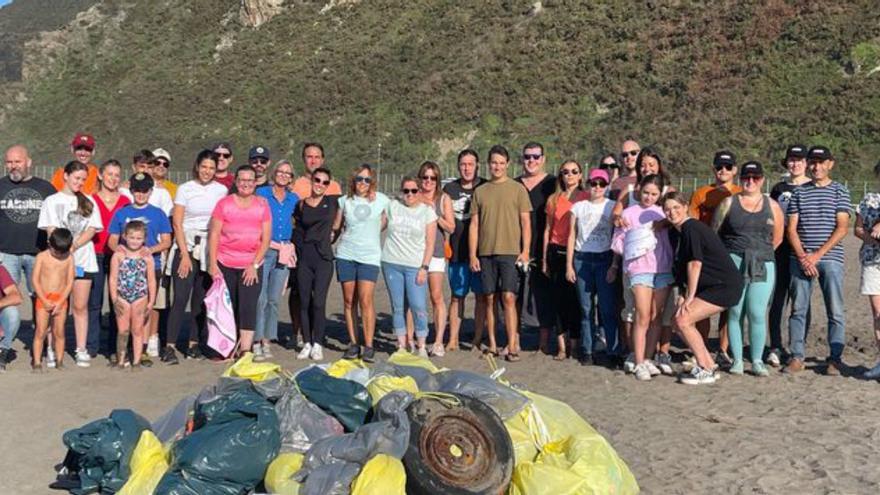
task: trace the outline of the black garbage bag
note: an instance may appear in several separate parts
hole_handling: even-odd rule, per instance
[[[329,375],[323,370],[317,367],[311,367],[296,375],[295,379],[299,389],[307,399],[340,421],[347,432],[352,432],[364,423],[372,403],[367,389],[362,385],[350,380],[336,378]]]
[[[194,415],[194,429],[192,433],[176,442],[172,450],[169,470],[160,481],[155,491],[155,495],[235,495],[246,494],[260,483],[270,462],[277,456],[281,444],[277,416],[271,403],[255,390],[250,381],[242,381],[223,388],[224,392],[217,396],[196,404]]]
[[[75,429],[63,433],[63,442],[69,449],[64,465],[68,473],[79,475],[79,487],[69,490],[76,495],[83,495],[93,493],[114,494],[126,483],[130,474],[129,464],[131,455],[143,431],[149,428],[149,421],[130,410],[113,410],[108,418],[97,420]]]

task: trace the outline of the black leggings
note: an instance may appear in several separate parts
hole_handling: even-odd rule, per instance
[[[207,333],[203,303],[205,295],[211,281],[211,277],[201,270],[199,261],[192,258],[192,253],[188,253],[192,262],[192,269],[186,278],[180,278],[177,274],[182,254],[178,251],[172,263],[173,300],[168,319],[167,328],[166,345],[176,345],[188,302],[190,306],[189,341],[203,344],[207,343]]]
[[[326,305],[327,295],[333,272],[333,265],[332,260],[324,259],[317,250],[314,243],[305,243],[301,251],[297,265],[296,275],[299,294],[300,308],[300,319],[305,343],[323,345],[326,320]]]
[[[551,284],[551,297],[547,299],[551,304],[553,314],[558,316],[556,324],[556,334],[560,335],[568,331],[570,339],[580,339],[580,327],[582,311],[578,297],[576,284],[568,282],[566,278],[566,248],[555,244],[549,244],[547,254],[548,271]]]
[[[238,330],[245,330],[254,331],[256,323],[257,303],[261,291],[262,281],[260,278],[260,270],[257,270],[257,278],[255,283],[249,286],[244,285],[243,276],[245,269],[225,267],[222,263],[218,263],[220,269],[230,295],[230,299],[233,309]]]

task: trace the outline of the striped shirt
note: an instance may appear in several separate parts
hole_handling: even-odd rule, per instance
[[[811,181],[794,190],[789,203],[787,211],[787,216],[798,215],[797,233],[804,250],[809,253],[818,250],[831,236],[837,225],[837,214],[843,212],[851,214],[853,210],[848,189],[838,182],[833,181],[825,187],[818,187]],[[844,250],[842,245],[838,243],[824,255],[821,261],[831,261],[844,262]]]

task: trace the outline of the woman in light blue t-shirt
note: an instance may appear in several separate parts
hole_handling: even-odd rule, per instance
[[[386,222],[385,211],[390,201],[386,195],[376,191],[377,185],[372,168],[367,163],[356,167],[350,176],[348,193],[338,198],[339,205],[334,230],[341,231],[336,254],[337,277],[343,291],[345,321],[351,344],[342,358],[353,359],[361,357],[367,362],[374,362],[373,340],[376,318],[373,297],[382,257],[381,232]],[[360,308],[363,327],[363,352],[357,342],[355,297]]]
[[[386,211],[387,221],[387,232],[382,254],[382,270],[391,301],[393,326],[399,349],[406,349],[411,342],[407,342],[404,301],[406,301],[414,317],[418,354],[423,357],[428,357],[425,344],[428,331],[427,314],[427,287],[428,269],[433,253],[436,236],[437,216],[433,208],[421,202],[419,196],[419,185],[415,178],[407,177],[401,181],[401,200],[391,201]]]

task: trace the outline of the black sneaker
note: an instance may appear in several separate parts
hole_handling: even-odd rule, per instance
[[[586,353],[581,355],[578,361],[581,366],[590,366],[594,364],[593,354],[586,354]]]
[[[195,346],[191,346],[187,349],[186,354],[186,359],[190,359],[203,360],[206,358],[205,357],[201,350],[200,346],[196,345]]]
[[[8,357],[9,350],[7,349],[0,349],[0,373],[4,373],[6,370],[6,366],[9,361],[9,355]]]
[[[364,347],[362,354],[362,358],[364,362],[369,363],[375,363],[375,350],[371,347]]]
[[[356,344],[351,344],[348,348],[343,355],[343,359],[353,360],[358,358],[360,354],[360,347]]]
[[[172,347],[167,346],[160,352],[160,360],[168,365],[176,365],[180,363],[177,357],[176,353]]]

